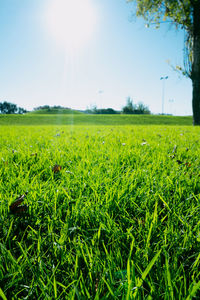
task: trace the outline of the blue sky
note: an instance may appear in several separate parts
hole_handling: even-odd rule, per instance
[[[162,113],[162,93],[163,83],[160,79],[161,76],[170,76],[165,82],[164,105],[164,112],[179,115],[191,115],[192,84],[190,80],[183,77],[173,71],[167,60],[173,65],[182,65],[183,59],[184,33],[176,30],[168,24],[162,24],[160,29],[156,30],[153,25],[146,29],[143,19],[131,17],[134,12],[134,5],[126,3],[126,0],[81,0],[82,2],[86,1],[90,12],[82,9],[83,15],[66,12],[68,23],[59,23],[59,16],[53,21],[68,27],[59,34],[60,27],[49,27],[47,20],[49,8],[52,2],[61,4],[65,0],[0,0],[0,101],[9,101],[25,108],[31,109],[40,105],[60,105],[77,109],[83,109],[96,105],[100,108],[111,107],[115,109],[121,109],[126,102],[126,98],[130,96],[134,103],[141,102],[147,105],[153,113]],[[77,29],[81,35],[83,30],[87,31],[81,38],[78,45],[71,45],[70,38],[67,44],[66,35],[72,34],[75,26],[74,36],[78,35]],[[92,11],[92,23],[87,23],[91,30],[83,27],[91,17]],[[70,6],[59,9],[57,15],[61,10],[65,16],[65,9],[70,10]],[[52,32],[52,28],[57,28],[56,34]],[[62,44],[62,35],[65,42]],[[76,23],[70,23],[77,19]],[[66,0],[69,4],[71,0]]]

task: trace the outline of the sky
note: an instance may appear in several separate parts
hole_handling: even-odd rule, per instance
[[[184,34],[182,30],[177,30],[168,23],[161,25],[160,29],[155,29],[155,24],[146,29],[144,20],[134,16],[135,6],[122,0],[0,0],[0,102],[9,101],[29,110],[42,105],[58,105],[82,110],[96,106],[100,108],[113,108],[119,110],[126,104],[127,97],[131,97],[134,103],[142,102],[149,107],[152,113],[162,113],[162,101],[164,101],[164,113],[179,115],[192,115],[192,85],[191,81],[174,71],[172,66],[183,65]],[[168,76],[166,80],[159,79]]]

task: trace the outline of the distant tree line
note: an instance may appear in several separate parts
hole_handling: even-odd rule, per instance
[[[44,106],[40,106],[33,109],[36,111],[41,110],[49,110],[47,111],[55,110],[68,109],[68,110],[71,108],[59,106],[54,105],[56,106],[42,105]]]
[[[4,102],[0,102],[0,113],[3,114],[23,114],[27,112],[28,111],[23,108],[19,107],[15,104],[5,101]]]
[[[126,114],[151,114],[151,113],[148,107],[141,102],[137,103],[139,104],[134,104],[132,99],[129,97],[128,96],[126,105],[122,108],[122,111],[117,111],[111,108],[98,109],[95,105],[91,108],[86,110],[85,112],[91,114],[121,114],[119,113]]]
[[[105,108],[99,109],[95,106],[91,108],[86,110],[85,113],[92,114],[119,114],[120,112],[115,110],[111,108]]]
[[[106,108],[108,109],[98,109],[96,110],[96,114],[119,114],[119,112],[111,108]]]
[[[128,96],[126,105],[122,108],[122,111],[118,111],[113,109],[114,108],[104,108],[98,109],[95,105],[91,108],[84,111],[79,111],[81,112],[91,114],[121,114],[119,113],[128,114],[149,114],[151,113],[148,107],[141,102],[137,104],[133,104],[133,100],[129,97]],[[19,107],[15,104],[5,101],[4,102],[0,102],[0,114],[23,114],[27,112],[28,111],[23,108]],[[71,108],[64,107],[60,106],[54,106],[45,105],[34,108],[35,111],[41,110],[45,110],[51,112],[51,111],[60,110],[71,110]]]

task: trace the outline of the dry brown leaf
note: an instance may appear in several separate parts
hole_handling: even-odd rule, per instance
[[[60,165],[56,164],[55,164],[52,169],[53,172],[56,173],[60,172],[62,168]]]
[[[19,197],[11,204],[9,208],[10,208],[10,212],[14,214],[19,214],[23,212],[27,211],[28,208],[27,205],[21,205],[24,200],[24,199],[26,195],[27,194],[24,194]]]

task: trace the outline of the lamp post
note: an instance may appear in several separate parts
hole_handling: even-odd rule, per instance
[[[169,99],[170,107],[170,111],[171,115],[173,115],[172,110],[172,103],[174,103],[174,99]]]
[[[162,116],[164,113],[164,100],[165,86],[165,80],[169,79],[168,78],[168,76],[164,76],[166,77],[161,77],[160,80],[163,80],[162,97]]]

